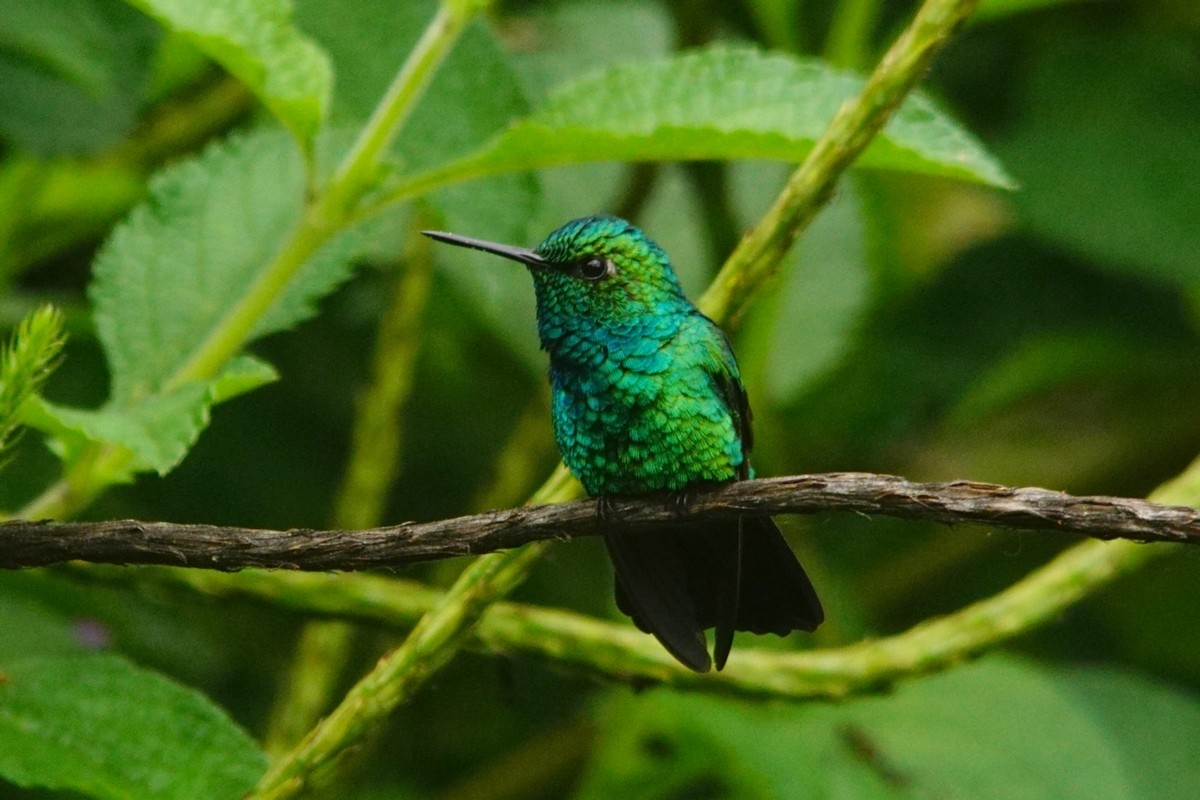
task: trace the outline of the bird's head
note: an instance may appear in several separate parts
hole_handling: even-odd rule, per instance
[[[533,249],[514,247],[441,232],[425,231],[426,235],[439,241],[492,253],[525,264],[533,275],[537,296],[539,317],[587,317],[601,324],[618,324],[642,315],[667,313],[690,306],[684,296],[666,253],[639,228],[621,218],[610,216],[590,216],[570,221],[551,233]]]

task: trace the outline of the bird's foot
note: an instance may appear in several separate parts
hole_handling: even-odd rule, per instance
[[[606,494],[601,494],[596,496],[596,508],[597,518],[602,522],[611,522],[614,518],[616,514],[615,507],[615,502],[613,496]]]
[[[669,491],[667,505],[667,509],[677,517],[685,517],[689,513],[691,505],[695,495],[693,491],[688,489]]]

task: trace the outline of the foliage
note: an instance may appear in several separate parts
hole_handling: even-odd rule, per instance
[[[62,315],[51,306],[43,306],[21,321],[13,334],[11,343],[0,354],[0,452],[13,444],[12,440],[21,422],[24,405],[31,402],[55,366],[64,343],[62,332]]]
[[[248,735],[203,697],[159,675],[137,668],[118,656],[101,655],[17,658],[5,665],[6,679],[0,694],[0,772],[17,785],[70,789],[97,798],[131,798],[152,796],[164,798],[238,798],[255,782],[264,762]]]
[[[636,219],[670,252],[695,297],[863,80],[917,4],[565,0],[551,5],[420,0],[221,0],[201,5],[160,0],[25,0],[0,5],[0,313],[13,334],[0,362],[1,499],[13,515],[160,518],[278,527],[329,525],[350,496],[390,521],[465,513],[477,500],[516,504],[554,467],[527,276],[470,253],[424,248],[413,232],[427,226],[527,245],[569,217],[606,210]],[[1078,492],[1142,495],[1181,470],[1200,448],[1200,282],[1194,190],[1200,166],[1195,8],[1181,0],[1140,3],[987,2],[920,90],[905,101],[742,319],[734,339],[755,406],[759,474],[848,469],[1050,486]],[[1146,565],[1053,623],[979,663],[836,706],[761,704],[585,681],[554,663],[619,674],[611,637],[554,637],[595,623],[507,608],[470,642],[495,652],[524,637],[539,657],[460,656],[393,716],[387,741],[329,796],[1187,797],[1196,784],[1200,626],[1191,625],[1196,559],[1145,559]],[[260,749],[297,629],[332,597],[396,626],[438,603],[434,590],[402,581],[294,583],[268,576],[154,577],[130,568],[119,587],[92,583],[86,570],[0,576],[0,797],[240,797],[267,769]],[[833,647],[893,633],[1001,590],[1054,555],[1061,542],[990,536],[944,538],[917,525],[825,517],[792,525],[792,539],[827,601],[830,622],[808,641],[740,638],[728,670],[751,648]],[[613,618],[608,571],[595,546],[557,547],[522,590],[523,600]],[[292,675],[337,692],[374,663],[385,641],[365,623],[358,638],[335,634],[344,657],[300,650]],[[466,637],[438,627],[392,662],[417,685],[438,667]],[[363,477],[343,480],[351,441],[374,443]],[[478,566],[466,579],[512,587],[525,575]],[[343,713],[366,726],[373,683]],[[437,564],[414,576],[444,586],[457,565]],[[329,710],[337,695],[302,703]],[[1175,502],[1199,502],[1176,484]]]
[[[964,794],[975,797],[1018,798],[1037,796],[1113,798],[1190,796],[1200,776],[1194,763],[1197,746],[1189,733],[1200,727],[1200,705],[1162,685],[1113,669],[1091,668],[1067,671],[998,656],[902,688],[893,695],[839,706],[797,707],[750,706],[692,695],[610,696],[600,710],[597,752],[579,790],[582,798],[681,796],[710,785],[735,796],[862,798],[901,798]],[[1138,746],[1164,728],[1181,735],[1171,743],[1142,752]],[[713,768],[734,763],[738,769]]]

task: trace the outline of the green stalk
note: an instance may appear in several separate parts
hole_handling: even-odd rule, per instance
[[[326,205],[340,214],[345,215],[375,182],[382,162],[390,145],[462,32],[477,11],[490,4],[490,0],[473,4],[455,0],[443,0],[436,13],[374,111],[366,126],[339,166],[323,198]]]
[[[837,179],[880,129],[905,96],[920,80],[934,55],[971,12],[979,0],[926,0],[913,22],[877,67],[860,97],[843,107],[768,213],[731,256],[702,301],[702,307],[714,320],[726,320],[757,291],[774,271],[789,246],[831,194]],[[375,730],[397,704],[405,701],[464,644],[486,610],[523,581],[545,545],[540,544],[480,557],[460,577],[438,604],[420,621],[408,639],[367,674],[327,719],[317,726],[295,750],[276,763],[260,783],[252,798],[291,798],[312,783],[330,780],[345,749]],[[569,481],[562,465],[533,498],[535,502],[562,501],[578,495],[578,485]]]

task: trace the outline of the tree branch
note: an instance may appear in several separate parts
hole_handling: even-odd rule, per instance
[[[397,567],[420,561],[491,552],[536,541],[602,534],[608,526],[643,528],[652,536],[653,527],[691,517],[843,511],[949,524],[973,523],[1020,530],[1044,530],[1079,534],[1095,538],[1200,544],[1200,510],[1134,499],[1096,496],[1084,498],[1039,488],[1014,488],[968,481],[917,483],[893,476],[861,473],[792,476],[739,482],[694,496],[683,515],[662,497],[615,499],[607,521],[599,519],[594,501],[517,508],[430,522],[413,522],[365,530],[270,530],[127,520],[67,523],[12,521],[0,524],[0,568],[43,566],[72,560],[122,564],[153,564],[222,570],[256,567],[322,571]]]

